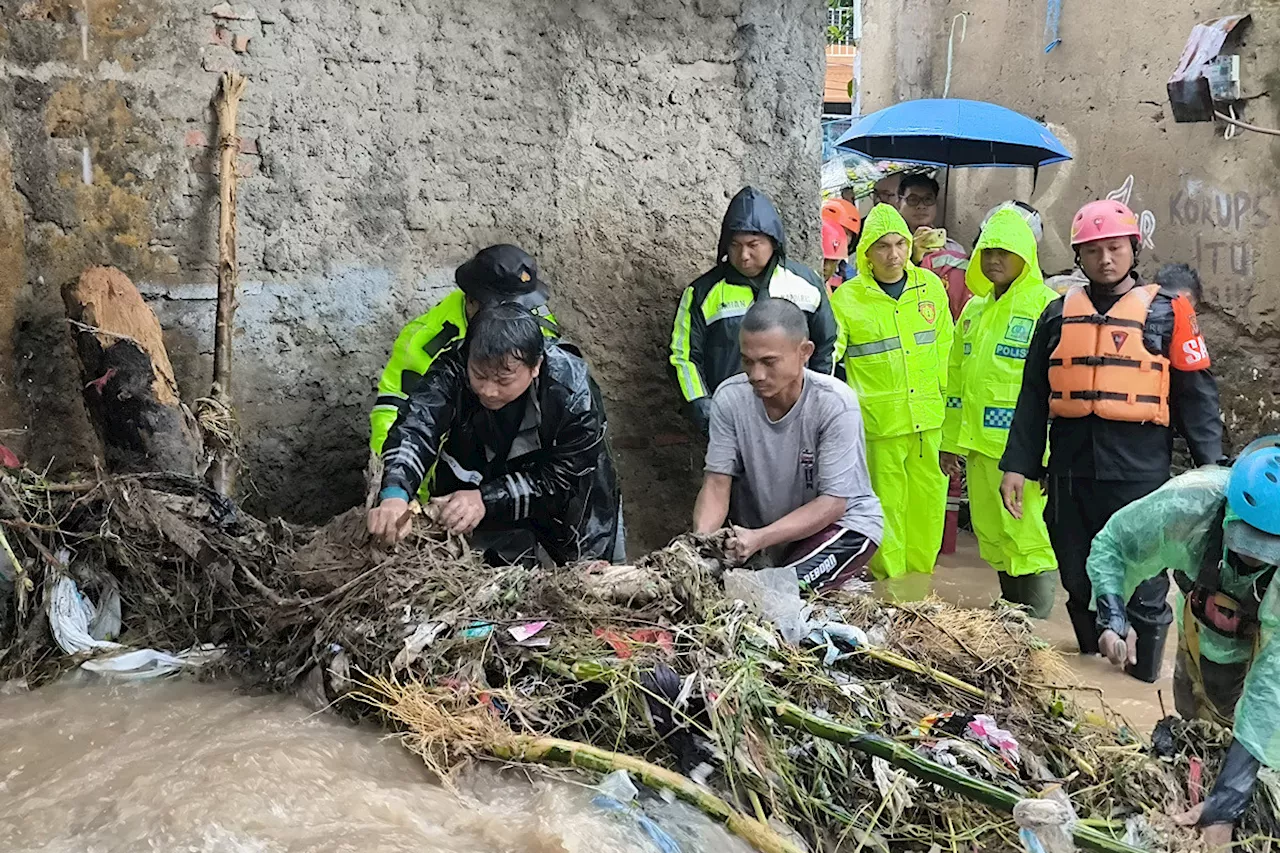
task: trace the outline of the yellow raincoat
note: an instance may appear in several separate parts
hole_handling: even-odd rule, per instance
[[[1046,500],[1038,482],[1028,481],[1024,490],[1022,519],[1015,519],[1004,509],[999,490],[1002,473],[999,468],[1020,389],[1027,350],[1041,314],[1059,296],[1043,282],[1034,234],[1021,215],[1012,209],[996,212],[983,231],[966,274],[966,284],[973,295],[960,316],[950,359],[950,378],[942,450],[967,457],[967,481],[972,520],[983,559],[999,572],[1015,577],[1055,571],[1057,564],[1043,517]],[[993,284],[982,271],[982,252],[996,248],[1014,253],[1024,261],[1024,270],[1003,295],[996,299]]]
[[[947,481],[938,464],[944,414],[948,359],[954,330],[946,289],[936,275],[906,262],[906,284],[899,299],[890,298],[874,277],[866,251],[886,234],[895,233],[907,238],[909,258],[911,235],[904,220],[893,207],[878,204],[865,219],[857,250],[858,275],[838,288],[830,300],[839,325],[847,381],[859,396],[866,431],[868,466],[872,484],[884,508],[885,537],[869,566],[878,578],[897,578],[909,572],[932,573],[940,548],[946,508]]]

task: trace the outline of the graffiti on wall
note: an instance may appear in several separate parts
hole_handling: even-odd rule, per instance
[[[1138,211],[1139,226],[1142,246],[1149,250],[1155,248],[1154,238],[1157,222],[1154,213],[1149,210]],[[1135,182],[1134,176],[1130,174],[1120,187],[1108,193],[1106,199],[1114,201],[1118,201],[1128,207],[1132,208],[1132,199]]]
[[[1212,300],[1228,307],[1245,306],[1251,294],[1255,270],[1255,240],[1259,230],[1268,226],[1273,220],[1272,192],[1252,190],[1231,191],[1199,181],[1189,180],[1169,198],[1169,223],[1185,230],[1189,236],[1183,254],[1200,272]]]

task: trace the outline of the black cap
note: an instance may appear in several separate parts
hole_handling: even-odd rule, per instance
[[[455,282],[465,295],[483,304],[511,302],[533,309],[546,304],[548,296],[547,286],[539,277],[536,261],[528,253],[516,246],[508,244],[498,244],[483,249],[455,270]]]

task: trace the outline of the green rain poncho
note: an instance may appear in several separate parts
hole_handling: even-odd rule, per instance
[[[1222,559],[1223,525],[1229,469],[1209,466],[1180,475],[1153,493],[1119,510],[1094,540],[1087,566],[1095,596],[1116,595],[1127,601],[1138,584],[1168,568],[1196,579],[1206,559]],[[1259,608],[1260,634],[1256,653],[1235,712],[1234,737],[1258,760],[1270,768],[1280,768],[1280,645],[1275,642],[1280,620],[1280,584],[1271,583]],[[1254,640],[1225,637],[1206,627],[1199,632],[1201,656],[1219,664],[1241,663],[1253,656]],[[1220,591],[1236,599],[1244,599],[1257,575],[1239,576],[1228,562],[1221,567]],[[1177,607],[1179,631],[1183,630],[1183,597],[1179,592]]]

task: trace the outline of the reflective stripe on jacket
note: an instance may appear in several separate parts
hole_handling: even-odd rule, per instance
[[[966,281],[974,296],[965,306],[959,320],[951,354],[946,417],[943,436],[943,451],[964,455],[972,451],[997,459],[1003,455],[1021,386],[1025,359],[1039,318],[1047,306],[1059,296],[1045,285],[1039,265],[1034,233],[1015,210],[995,213],[984,229],[969,266]],[[1000,248],[1022,258],[1024,270],[1001,297],[995,298],[993,284],[981,270],[983,251]]]
[[[823,281],[810,268],[787,259],[787,242],[782,220],[770,199],[761,191],[749,186],[739,191],[730,202],[723,217],[716,255],[717,265],[684,289],[673,324],[669,355],[684,401],[691,402],[712,395],[722,381],[742,371],[739,335],[742,317],[758,297],[788,298],[806,312],[810,338],[816,348],[808,366],[813,371],[830,374],[840,356],[836,350],[838,331]],[[755,280],[744,277],[727,260],[734,233],[759,233],[773,240],[774,254],[768,265]]]
[[[1132,288],[1104,316],[1098,313],[1085,288],[1077,286],[1068,291],[1063,308],[1061,338],[1049,361],[1050,411],[1056,417],[1081,418],[1093,414],[1108,420],[1169,425],[1170,362],[1168,358],[1150,353],[1144,344],[1143,333],[1152,302],[1159,291],[1159,286],[1152,284]]]
[[[886,205],[877,205],[867,217],[857,250],[859,275],[842,285],[832,297],[832,306],[839,324],[847,381],[859,395],[868,440],[916,433],[941,427],[944,419],[944,396],[954,325],[949,311],[947,291],[936,275],[907,263],[905,288],[897,301],[884,292],[873,276],[866,251],[887,233],[900,233],[910,242],[910,235],[899,213]]]
[[[834,349],[837,344],[837,331],[825,287],[812,272],[784,261],[774,267],[767,286],[758,295],[751,286],[731,280],[740,276],[718,277],[716,270],[684,289],[674,322],[670,348],[670,362],[674,367],[682,395],[689,402],[711,395],[720,383],[742,371],[739,337],[742,318],[758,298],[785,298],[805,311],[815,348],[809,367],[818,372],[831,373],[835,362]]]

